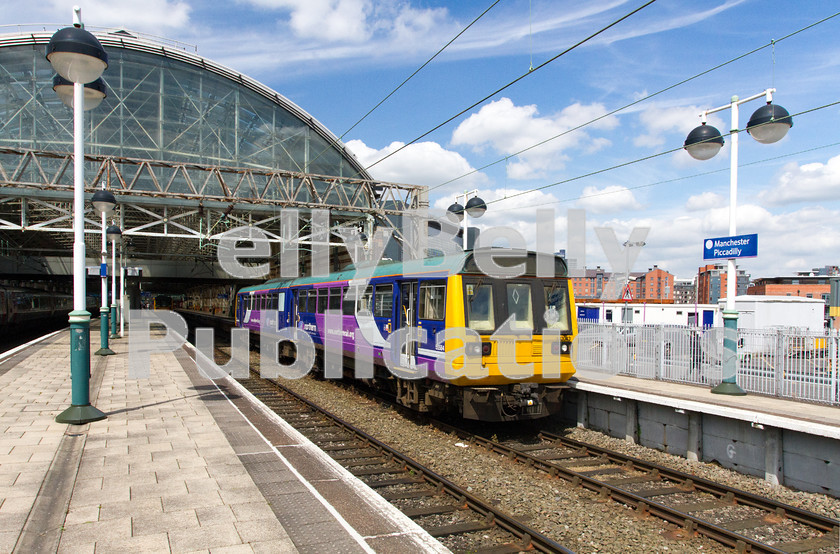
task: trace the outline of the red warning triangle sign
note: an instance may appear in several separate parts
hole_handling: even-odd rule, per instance
[[[632,301],[633,299],[633,295],[631,289],[629,285],[626,285],[624,289],[621,300],[626,301]]]

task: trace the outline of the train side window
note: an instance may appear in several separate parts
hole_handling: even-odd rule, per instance
[[[329,295],[328,310],[341,310],[341,288],[329,288]]]
[[[343,315],[355,315],[355,296],[350,288],[342,288],[343,293],[342,310]]]
[[[508,311],[509,315],[515,315],[516,322],[511,326],[514,329],[534,330],[533,317],[533,307],[530,284],[520,283],[508,283],[506,286]]]
[[[322,289],[318,289],[317,302],[317,313],[321,314],[325,313],[328,305],[328,289]]]
[[[419,310],[419,319],[440,321],[444,320],[445,312],[445,299],[446,285],[438,282],[421,282],[419,289],[419,297],[420,301]]]
[[[466,284],[466,293],[467,315],[469,328],[478,331],[491,331],[495,329],[493,291],[492,286],[488,284],[476,286],[471,284]]]
[[[375,288],[374,302],[375,300],[374,313],[375,317],[392,317],[393,301],[393,284],[378,284]]]
[[[364,311],[368,312],[368,316],[372,311],[371,303],[373,296],[373,286],[368,285],[358,301],[357,305],[356,314]]]
[[[298,313],[306,312],[307,301],[308,291],[306,290],[298,290],[298,303],[297,305]]]

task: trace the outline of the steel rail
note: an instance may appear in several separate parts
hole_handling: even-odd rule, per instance
[[[451,481],[391,447],[350,423],[291,390],[274,379],[261,379],[271,383],[283,392],[329,420],[336,425],[365,443],[384,453],[392,460],[404,465],[406,470],[418,474],[426,482],[467,506],[471,510],[490,522],[520,539],[523,549],[532,548],[540,552],[553,553],[569,553],[573,552],[550,538],[529,527],[512,516],[495,508]]]
[[[435,421],[435,425],[456,435],[460,438],[550,474],[597,493],[603,498],[609,498],[633,507],[643,513],[656,516],[673,524],[682,526],[688,532],[697,532],[742,552],[780,553],[787,552],[694,516],[625,490],[620,487],[514,448],[471,433],[443,422]],[[615,464],[623,464],[629,469],[636,469],[649,472],[652,478],[665,477],[680,481],[686,493],[698,490],[715,494],[714,490],[723,491],[720,500],[734,502],[739,501],[743,504],[763,509],[772,504],[774,514],[785,516],[822,531],[837,533],[840,522],[784,504],[761,498],[755,495],[704,479],[646,462],[615,452],[541,431],[546,440],[557,441],[546,448],[564,447],[585,449],[596,454],[592,458],[606,458]],[[785,512],[779,513],[777,507]]]
[[[571,439],[545,431],[540,431],[539,435],[542,439],[551,441],[572,448],[585,448],[602,456],[606,456],[614,463],[632,463],[634,469],[645,471],[657,471],[660,476],[676,481],[691,482],[695,489],[721,497],[731,494],[737,503],[750,506],[781,515],[780,509],[785,517],[824,532],[832,532],[840,526],[839,521],[768,498],[683,472],[604,448]]]

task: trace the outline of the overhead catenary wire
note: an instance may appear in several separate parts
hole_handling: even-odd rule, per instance
[[[693,75],[648,95],[642,97],[581,124],[515,152],[508,154],[503,157],[444,182],[429,188],[430,192],[500,163],[505,162],[511,157],[517,156],[597,122],[680,86],[758,52],[769,47],[775,49],[775,45],[784,40],[790,38],[840,15],[840,11],[819,20],[763,45]],[[775,52],[773,69],[775,73]]]
[[[539,70],[592,39],[596,37],[652,4],[657,0],[648,0],[647,2],[624,15],[586,37],[549,59],[535,67],[531,68],[525,73],[498,89],[480,99],[444,121],[369,165],[364,170],[368,170],[413,144],[456,119],[460,116]]]
[[[487,205],[494,204],[557,186],[614,170],[643,162],[676,152],[682,150],[685,146],[680,146],[625,162],[572,177],[523,191],[519,191],[514,194],[506,194],[505,198],[489,201],[485,201]],[[835,106],[840,105],[840,100],[806,110],[801,111],[790,115],[791,118],[797,117]],[[742,130],[737,130],[721,135],[724,137],[729,137],[734,133],[744,132]]]
[[[619,190],[606,190],[564,199],[549,201],[542,201],[538,203],[525,206],[506,208],[509,211],[514,211],[556,204],[571,202],[629,191],[638,190],[675,182],[722,173],[731,171],[729,167],[717,169],[673,178],[635,186],[623,187]],[[840,142],[835,142],[797,151],[750,162],[739,164],[739,168],[758,165],[824,149],[833,147],[840,146]],[[499,200],[505,200],[505,198]]]
[[[364,120],[398,91],[437,57],[447,48],[459,38],[478,21],[502,0],[496,0],[475,18],[442,47],[381,100],[376,104],[357,121],[346,130],[339,138],[339,141]]]

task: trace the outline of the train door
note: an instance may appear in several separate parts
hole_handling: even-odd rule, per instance
[[[411,282],[403,282],[400,286],[400,306],[398,318],[399,322],[399,328],[403,328],[406,330],[405,339],[400,349],[400,358],[401,366],[411,370],[416,369],[417,342],[410,340],[417,326],[417,281]]]

